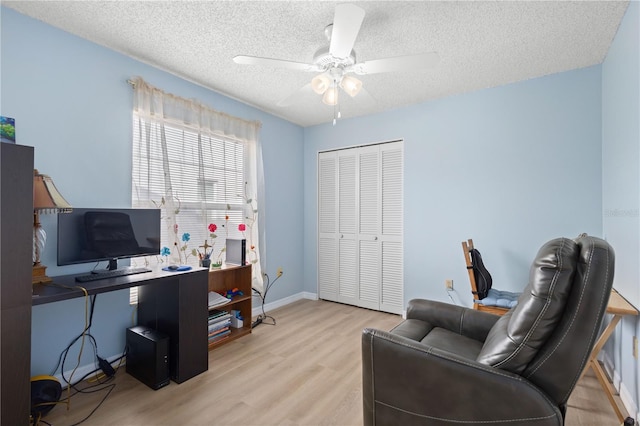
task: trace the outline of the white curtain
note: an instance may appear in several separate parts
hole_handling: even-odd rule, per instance
[[[148,84],[140,77],[130,81],[134,87],[133,205],[141,207],[161,207],[166,228],[162,243],[180,263],[198,264],[197,254],[204,250],[199,241],[190,241],[190,235],[207,238],[207,242],[213,244],[218,257],[223,255],[221,244],[225,238],[245,238],[247,247],[246,259],[252,264],[253,280],[252,285],[259,293],[263,291],[262,271],[264,263],[260,255],[261,232],[259,223],[263,222],[263,207],[260,202],[263,192],[262,157],[258,140],[261,123],[249,121],[217,111],[194,100],[185,99],[165,92]],[[245,173],[240,183],[227,177],[240,168]],[[212,220],[217,220],[216,236],[208,229]],[[211,205],[219,205],[212,217]],[[197,205],[201,205],[199,214],[193,214]],[[242,153],[242,158],[233,157],[236,151]],[[233,150],[240,143],[243,149]],[[213,168],[217,170],[217,175],[212,175]]]

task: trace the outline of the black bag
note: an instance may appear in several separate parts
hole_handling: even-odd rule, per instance
[[[488,293],[492,286],[492,278],[490,274],[483,264],[482,258],[480,252],[476,249],[472,249],[470,253],[471,257],[473,271],[476,284],[478,298],[481,300],[487,297]]]

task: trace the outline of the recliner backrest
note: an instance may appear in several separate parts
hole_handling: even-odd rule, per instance
[[[575,239],[579,251],[573,283],[563,316],[553,333],[521,375],[544,390],[559,405],[566,403],[588,361],[591,352],[600,333],[601,326],[607,307],[613,284],[615,264],[615,254],[613,249],[605,240],[584,235]]]
[[[518,301],[518,305],[499,319],[491,330],[477,359],[479,362],[519,374],[524,370],[547,340],[561,319],[571,287],[577,259],[578,247],[573,241],[566,238],[558,238],[547,243],[539,250],[530,270],[529,281]]]
[[[574,240],[562,238],[551,240],[540,249],[531,269],[529,282],[518,301],[518,306],[499,319],[491,330],[477,359],[479,362],[520,374],[544,390],[559,406],[565,403],[585,366],[598,334],[613,283],[614,255],[613,250],[608,243],[595,237],[582,236]]]

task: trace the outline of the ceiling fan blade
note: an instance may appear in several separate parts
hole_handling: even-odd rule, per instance
[[[367,108],[373,107],[377,104],[377,100],[364,88],[361,88],[361,89],[357,96],[354,98],[356,103],[360,106]]]
[[[340,4],[336,6],[331,36],[330,47],[329,51],[334,57],[341,58],[347,58],[350,54],[352,50],[363,20],[365,14],[364,10],[359,7],[352,4]]]
[[[312,88],[311,83],[308,83],[302,87],[298,90],[284,98],[280,100],[277,104],[277,106],[282,107],[286,107],[290,106],[299,101],[304,97],[310,94],[314,94]]]
[[[430,52],[422,54],[402,56],[375,60],[361,62],[353,65],[353,71],[359,75],[399,71],[409,71],[434,67],[439,61],[439,55],[435,52]]]
[[[295,70],[314,72],[322,71],[320,70],[317,65],[284,60],[240,55],[234,57],[233,61],[238,64],[255,65],[263,65],[281,68],[285,68]]]

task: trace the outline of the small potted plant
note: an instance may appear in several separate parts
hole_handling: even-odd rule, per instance
[[[215,244],[215,238],[217,238],[215,231],[217,230],[217,226],[212,223],[208,225],[209,235],[212,241],[212,245],[209,245],[207,238],[204,243],[200,248],[204,250],[198,252],[200,262],[200,266],[212,269],[220,269],[221,263],[219,257],[217,261],[212,262],[211,256],[212,256]]]
[[[221,269],[222,265],[222,259],[221,261],[222,254],[225,250],[225,248],[223,247],[220,252],[217,259],[216,259],[214,263],[211,264],[211,269]]]

